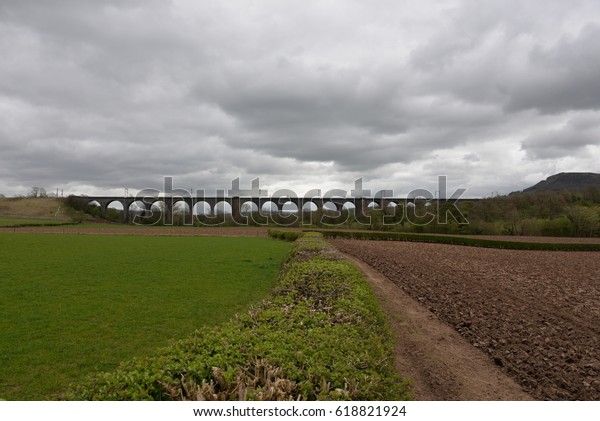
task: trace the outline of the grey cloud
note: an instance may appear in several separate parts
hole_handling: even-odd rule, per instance
[[[467,162],[476,162],[480,161],[480,156],[475,153],[470,153],[463,156],[463,160]]]
[[[546,113],[555,113],[573,109],[586,110],[595,110],[600,109],[600,84],[598,84],[598,74],[600,74],[600,57],[597,53],[598,38],[600,40],[600,24],[590,24],[583,29],[578,36],[573,39],[563,39],[556,45],[550,48],[535,48],[531,53],[531,62],[532,68],[529,74],[521,79],[515,88],[515,92],[508,104],[508,109],[515,110],[534,108]]]
[[[252,80],[238,77],[231,80],[251,80],[256,85],[231,87],[225,92],[213,93],[213,100],[248,130],[245,136],[227,139],[228,144],[235,147],[250,147],[272,155],[310,161],[334,161],[344,168],[356,169],[396,162],[409,162],[435,150],[463,144],[473,135],[467,132],[480,133],[475,128],[491,124],[499,117],[499,110],[492,107],[478,107],[449,98],[439,97],[422,100],[403,91],[402,73],[393,78],[371,74],[360,74],[360,70],[343,73],[336,78],[329,76],[323,79],[312,78],[295,68],[290,77]],[[362,87],[364,80],[373,81],[367,90]],[[271,75],[277,72],[264,71]]]
[[[26,0],[0,2],[0,188],[41,183],[87,185],[98,188],[151,187],[169,174],[188,188],[199,184],[210,187],[227,185],[232,178],[265,176],[302,184],[307,171],[325,171],[330,182],[356,174],[405,174],[411,167],[419,179],[418,167],[451,172],[459,179],[488,179],[490,157],[485,145],[504,145],[505,139],[517,139],[505,146],[518,154],[520,145],[532,167],[581,153],[597,134],[596,114],[588,112],[598,108],[598,85],[595,81],[600,65],[593,45],[599,34],[600,5],[595,0],[559,1],[505,1],[383,2],[378,7],[358,1],[305,3],[274,1],[265,2],[117,1],[104,2],[73,0],[36,2]],[[571,123],[556,132],[542,130],[550,112]],[[505,169],[517,166],[506,154]]]
[[[553,159],[566,156],[574,156],[581,155],[587,146],[600,146],[600,113],[587,113],[589,114],[577,117],[570,120],[562,127],[557,129],[538,132],[530,136],[522,142],[522,148],[531,159]]]
[[[560,2],[463,2],[461,8],[449,17],[450,22],[428,41],[415,50],[411,56],[410,64],[419,76],[419,88],[431,92],[444,92],[475,104],[500,104],[508,114],[534,108],[543,113],[559,113],[573,109],[598,109],[600,102],[600,90],[596,76],[600,70],[600,61],[596,46],[600,31],[597,17],[600,13],[600,5],[596,2],[580,1],[575,4],[584,12],[577,15],[577,7],[570,3]],[[557,34],[563,34],[558,40],[554,40]]]
[[[406,129],[407,123],[394,103],[402,86],[401,75],[380,74],[364,68],[340,69],[326,65],[316,69],[299,62],[289,62],[282,67],[277,60],[265,63],[249,63],[245,69],[226,69],[229,85],[211,88],[210,97],[228,113],[238,118],[250,129],[254,129],[266,127],[294,129],[306,127],[342,127],[348,124],[364,128],[376,133],[395,133]],[[198,95],[207,95],[206,91]]]

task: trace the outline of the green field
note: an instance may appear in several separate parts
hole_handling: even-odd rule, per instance
[[[218,324],[262,298],[270,291],[277,275],[281,260],[288,250],[289,243],[264,238],[176,237],[0,233],[0,400],[58,399],[69,384],[78,382],[93,372],[114,369],[120,362],[136,356],[149,355],[172,340],[188,335],[201,326]]]
[[[0,227],[10,227],[33,226],[48,226],[70,224],[72,223],[64,220],[56,219],[33,218],[6,216],[0,215]]]

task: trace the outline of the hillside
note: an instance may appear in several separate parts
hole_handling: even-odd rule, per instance
[[[2,198],[0,201],[0,215],[40,218],[51,218],[70,219],[70,217],[61,212],[61,208],[64,208],[64,204],[61,199],[51,198]]]
[[[551,176],[535,185],[523,190],[522,193],[556,192],[561,191],[569,191],[574,192],[579,191],[583,191],[591,187],[600,188],[600,174],[592,173],[574,173],[561,173]]]
[[[94,218],[79,211],[77,211],[65,205],[63,199],[57,198],[34,198],[14,197],[12,198],[0,198],[0,226],[11,226],[47,224],[59,224],[86,221],[94,221]]]

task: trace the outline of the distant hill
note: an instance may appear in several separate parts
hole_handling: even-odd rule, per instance
[[[600,174],[592,173],[573,173],[561,173],[551,176],[531,187],[524,189],[522,193],[554,192],[561,191],[583,191],[590,187],[600,188]]]

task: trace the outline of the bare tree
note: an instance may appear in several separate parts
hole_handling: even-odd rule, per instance
[[[248,202],[246,202],[242,204],[241,210],[240,212],[244,214],[248,214],[252,212],[252,203]]]
[[[31,191],[28,195],[28,197],[32,197],[36,198],[41,197],[48,197],[48,195],[46,191],[43,187],[37,187],[33,186]]]

